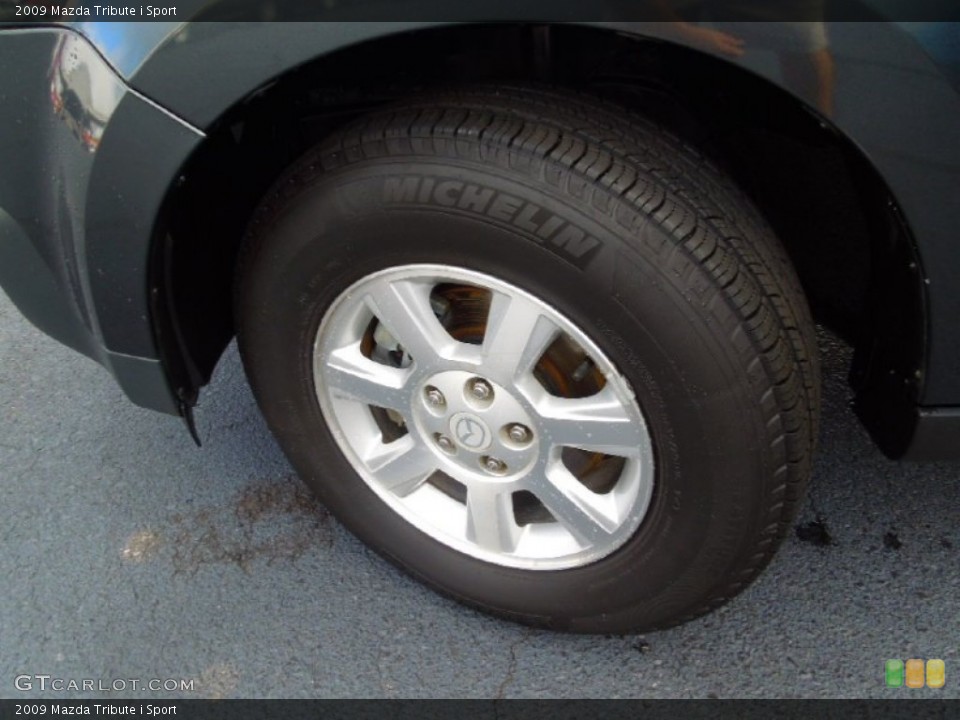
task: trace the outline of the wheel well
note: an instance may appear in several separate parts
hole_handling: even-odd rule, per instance
[[[910,236],[883,181],[853,143],[794,97],[769,82],[731,64],[679,46],[580,26],[517,25],[450,26],[382,38],[327,55],[273,80],[224,114],[185,166],[165,205],[151,268],[151,287],[162,288],[154,309],[163,358],[182,397],[195,400],[200,386],[207,382],[222,351],[233,337],[232,294],[234,261],[252,211],[281,171],[306,149],[345,122],[373,108],[430,87],[472,83],[539,82],[588,91],[646,113],[704,149],[737,180],[771,222],[793,259],[817,321],[830,327],[857,346],[854,379],[861,392],[875,397],[889,392],[879,378],[895,366],[897,378],[922,368],[925,341],[923,298],[907,268],[918,263]],[[899,386],[898,403],[911,403]]]

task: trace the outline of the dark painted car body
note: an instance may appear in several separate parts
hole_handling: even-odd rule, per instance
[[[237,108],[264,94],[288,73],[344,50],[388,38],[441,32],[463,21],[481,19],[558,28],[544,17],[563,21],[564,33],[576,27],[653,46],[685,46],[697,56],[710,52],[666,22],[603,3],[591,9],[595,20],[579,20],[577,7],[521,8],[505,3],[483,3],[443,22],[400,18],[450,17],[451,11],[419,3],[349,4],[308,12],[287,4],[183,3],[173,22],[125,23],[40,17],[37,24],[0,26],[0,283],[21,311],[43,331],[108,367],[131,400],[148,408],[187,416],[228,337],[220,337],[201,353],[191,347],[189,302],[171,310],[179,286],[167,267],[172,262],[164,216],[203,148]],[[855,377],[858,413],[890,456],[924,458],[960,457],[960,265],[960,24],[938,21],[949,11],[938,5],[909,21],[878,3],[868,15],[826,23],[837,80],[828,109],[783,71],[775,42],[743,57],[710,58],[784,95],[871,171],[885,200],[883,251],[872,275],[875,331],[858,347]],[[776,36],[779,22],[752,23],[741,30],[752,37]]]

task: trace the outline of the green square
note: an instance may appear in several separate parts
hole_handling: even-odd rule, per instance
[[[885,664],[885,681],[887,687],[902,687],[904,683],[904,664],[902,660],[896,659],[888,659]]]

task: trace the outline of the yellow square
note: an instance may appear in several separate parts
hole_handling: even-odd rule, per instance
[[[924,661],[921,659],[910,659],[906,661],[906,676],[905,685],[910,688],[920,688],[924,687]]]
[[[945,683],[945,664],[943,660],[939,659],[929,659],[926,665],[926,677],[927,687],[937,689],[944,687]]]

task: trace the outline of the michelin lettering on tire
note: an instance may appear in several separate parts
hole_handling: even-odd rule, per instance
[[[470,212],[511,226],[523,231],[552,249],[577,267],[585,267],[601,246],[600,241],[566,220],[534,203],[476,184],[428,176],[407,175],[400,177],[389,177],[384,180],[382,198],[385,205],[430,205]]]

